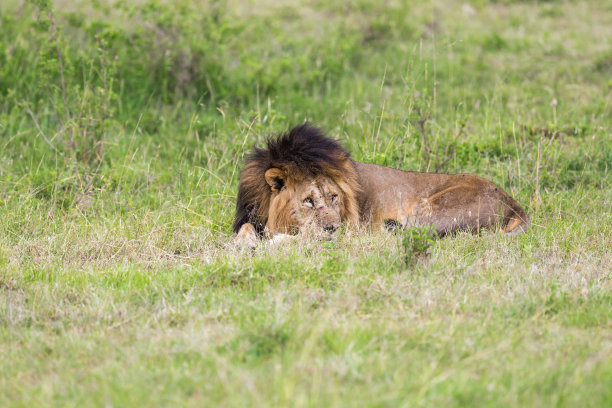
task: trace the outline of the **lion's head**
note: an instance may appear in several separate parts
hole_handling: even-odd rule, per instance
[[[266,227],[273,233],[293,233],[306,230],[313,231],[333,231],[342,223],[357,223],[359,212],[356,196],[359,191],[357,174],[349,154],[340,144],[324,135],[321,130],[305,124],[297,127],[277,138],[269,138],[266,149],[255,149],[248,158],[241,176],[237,202],[237,211],[233,226],[234,232],[238,232],[241,226],[247,222],[253,224],[258,234],[262,235]]]

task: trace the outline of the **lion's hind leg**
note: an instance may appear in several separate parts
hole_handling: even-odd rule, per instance
[[[503,229],[503,232],[510,235],[515,235],[526,232],[528,225],[526,221],[518,217],[513,217]]]
[[[509,207],[508,197],[494,184],[476,183],[475,185],[469,184],[460,184],[451,186],[431,195],[413,207],[413,221],[416,226],[432,226],[437,232],[440,237],[458,231],[465,231],[476,232],[484,228],[491,229],[507,224],[506,214]]]
[[[528,226],[529,222],[527,215],[524,209],[513,200],[512,198],[508,197],[509,200],[504,222],[503,232],[510,235],[516,235],[527,231]]]

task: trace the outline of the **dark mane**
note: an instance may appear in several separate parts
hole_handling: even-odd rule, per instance
[[[241,176],[236,206],[236,213],[233,225],[233,231],[237,232],[244,223],[252,223],[258,233],[262,234],[268,218],[268,212],[272,192],[265,179],[265,172],[272,168],[279,168],[286,172],[292,180],[298,181],[321,174],[336,178],[349,172],[352,179],[353,168],[349,153],[336,141],[329,138],[319,129],[308,124],[302,124],[277,137],[270,137],[267,142],[267,148],[255,148],[248,156]]]

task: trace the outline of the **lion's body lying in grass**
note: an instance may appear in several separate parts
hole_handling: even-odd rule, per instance
[[[408,172],[377,165],[353,161],[348,152],[335,141],[326,137],[319,129],[302,124],[277,139],[270,139],[266,149],[256,149],[249,157],[242,173],[237,200],[237,210],[233,226],[237,243],[253,246],[259,237],[280,234],[306,233],[335,230],[340,224],[363,225],[379,228],[387,223],[407,227],[430,227],[440,236],[462,230],[475,232],[483,228],[500,228],[507,233],[517,233],[526,229],[528,222],[524,209],[498,186],[482,178],[468,174],[443,174]]]

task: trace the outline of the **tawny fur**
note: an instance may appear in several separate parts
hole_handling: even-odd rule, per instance
[[[415,226],[430,227],[441,236],[461,230],[476,232],[484,228],[500,228],[507,233],[526,231],[528,223],[526,212],[520,205],[498,186],[482,178],[468,174],[444,174],[407,172],[382,166],[353,161],[347,151],[337,142],[327,137],[318,129],[304,124],[275,139],[270,139],[266,149],[255,149],[248,159],[242,172],[237,200],[237,210],[233,228],[239,237],[279,233],[285,234],[313,228],[334,230],[340,223],[357,224],[378,228],[390,222],[406,227]],[[248,234],[241,230],[248,229]]]

